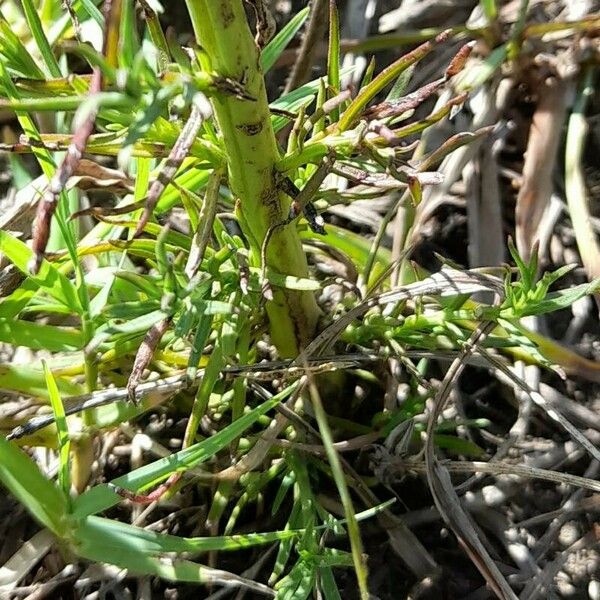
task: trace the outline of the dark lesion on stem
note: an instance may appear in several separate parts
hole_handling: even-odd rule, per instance
[[[277,188],[292,199],[287,217],[281,221],[271,225],[267,231],[261,247],[261,279],[263,287],[262,294],[268,301],[273,298],[272,291],[266,277],[268,247],[274,233],[292,222],[302,214],[306,219],[311,230],[316,233],[322,235],[326,234],[323,218],[317,212],[313,204],[312,200],[326,177],[332,171],[336,158],[334,150],[325,156],[322,162],[301,190],[286,176],[278,178]]]

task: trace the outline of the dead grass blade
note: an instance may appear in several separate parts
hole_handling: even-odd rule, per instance
[[[538,406],[553,420],[563,427],[572,438],[579,444],[596,460],[600,461],[600,450],[595,446],[561,413],[556,405],[551,404],[543,398],[541,394],[532,389],[526,382],[515,374],[512,369],[501,361],[486,349],[480,346],[477,351],[488,360],[490,364],[504,375],[513,386],[525,392],[531,399]]]
[[[494,327],[494,322],[486,322],[479,325],[472,335],[459,356],[453,361],[442,382],[434,400],[434,407],[428,419],[425,447],[425,459],[429,485],[435,504],[444,520],[454,532],[460,543],[498,598],[505,600],[518,600],[516,596],[481,541],[469,516],[463,509],[454,488],[448,472],[436,458],[433,438],[436,425],[450,392],[466,365],[466,358],[473,353],[484,338]]]
[[[583,498],[568,508],[562,507],[555,510],[544,513],[538,514],[517,523],[516,526],[526,528],[542,524],[557,519],[565,520],[575,514],[583,512],[588,513],[597,512],[600,508],[600,495],[595,494],[589,497]]]
[[[483,97],[487,102],[483,103],[474,116],[469,128],[475,139],[469,140],[465,132],[457,134],[448,140],[439,150],[432,153],[429,159],[430,164],[434,162],[434,156],[437,152],[443,160],[438,170],[445,179],[441,185],[427,188],[424,193],[423,200],[415,210],[411,211],[398,209],[395,220],[392,253],[392,259],[396,259],[406,246],[417,243],[426,222],[437,208],[444,204],[451,188],[461,176],[465,167],[473,158],[479,149],[484,137],[497,122],[508,101],[508,97],[513,84],[510,78],[492,82]],[[454,140],[464,147],[453,151],[452,142]],[[400,273],[397,269],[394,274],[393,282],[398,280]],[[472,142],[467,145],[463,145],[465,141]],[[445,152],[440,153],[443,147]]]
[[[47,529],[42,529],[25,542],[6,562],[0,569],[0,597],[11,597],[11,592],[18,584],[35,566],[47,553],[56,541],[55,536]]]
[[[540,221],[551,196],[553,185],[553,176],[559,143],[562,137],[562,128],[565,118],[568,99],[572,91],[573,81],[557,78],[548,83],[542,84],[539,91],[539,101],[531,125],[523,169],[523,177],[517,200],[515,213],[516,221],[516,228],[515,232],[517,249],[525,261],[529,260],[533,246],[537,238]]]
[[[586,187],[582,159],[585,143],[589,128],[585,116],[586,105],[594,92],[594,79],[592,67],[588,67],[585,74],[575,105],[569,119],[565,156],[565,192],[579,252],[588,277],[591,280],[600,276],[600,249],[592,222],[589,194]]]
[[[17,192],[12,206],[0,215],[0,229],[20,233],[25,238],[29,238],[35,213],[42,197],[43,191],[47,186],[47,179],[45,175],[41,175]],[[122,194],[130,192],[133,182],[120,171],[107,168],[87,159],[81,159],[70,177],[66,183],[65,188],[70,189],[75,186],[81,189],[87,190],[92,188]],[[99,210],[111,210],[92,208],[79,212],[78,216],[93,214]]]
[[[198,216],[198,225],[196,231],[192,240],[192,244],[186,265],[185,272],[190,280],[195,276],[202,262],[207,247],[210,241],[213,229],[219,195],[219,190],[223,173],[221,169],[217,169],[210,174],[200,212]],[[179,188],[182,195],[189,194],[189,192],[183,188]]]
[[[137,351],[133,366],[127,384],[128,398],[135,403],[137,399],[136,394],[136,389],[142,376],[144,371],[148,366],[164,334],[167,330],[171,322],[171,318],[165,318],[152,326],[145,336]]]
[[[450,473],[482,473],[496,476],[501,475],[510,475],[526,479],[535,479],[569,485],[582,489],[600,492],[600,482],[594,479],[551,470],[533,467],[527,465],[495,460],[490,462],[474,461],[443,461],[439,464]],[[396,466],[400,472],[425,471],[427,466],[424,462],[408,460],[395,462],[392,456],[390,467],[394,470]]]
[[[33,227],[32,251],[34,255],[29,265],[29,269],[32,274],[37,274],[40,269],[50,234],[50,226],[52,217],[56,210],[59,197],[63,191],[69,179],[77,168],[81,160],[89,138],[94,130],[98,109],[96,105],[90,104],[85,114],[81,116],[81,120],[78,124],[79,110],[73,123],[78,123],[62,163],[57,169],[44,192],[38,205]],[[118,44],[122,3],[121,0],[112,0],[105,3],[105,31],[103,53],[109,65],[116,66],[117,62]],[[96,66],[92,70],[92,75],[87,95],[92,96],[100,92],[103,86],[103,76],[100,68]]]
[[[185,371],[165,378],[142,383],[138,385],[135,391],[136,403],[140,403],[144,398],[153,405],[160,403],[171,397],[180,390],[187,388],[190,384]],[[129,400],[129,390],[124,386],[123,388],[110,388],[64,400],[65,408],[65,415],[69,416],[85,410],[95,408],[116,402]],[[27,422],[14,428],[6,437],[7,440],[19,439],[35,432],[53,423],[54,419],[54,414],[46,414],[32,418]],[[195,383],[204,376],[204,369],[199,369],[196,375]]]
[[[417,108],[437,91],[446,83],[447,79],[444,77],[426,84],[414,92],[406,95],[394,100],[389,100],[370,107],[364,111],[363,116],[366,120],[380,119],[384,119],[401,115],[407,111]]]
[[[284,94],[288,93],[300,86],[307,81],[317,53],[319,49],[319,44],[322,40],[327,29],[328,21],[328,12],[329,0],[313,0],[310,4],[310,12],[304,35],[289,77],[285,85]]]
[[[135,389],[135,400],[138,405],[143,400],[154,406],[165,401],[179,391],[192,387],[204,376],[205,370],[199,368],[193,381],[189,381],[185,371],[168,377],[140,383]],[[270,380],[283,377],[300,377],[305,373],[305,368],[295,367],[290,359],[249,365],[237,365],[224,367],[222,376],[238,377],[243,376],[253,380]],[[85,410],[117,402],[130,400],[128,387],[111,388],[65,399],[65,415],[69,416]],[[350,354],[308,360],[308,365],[314,374],[339,369],[353,368],[380,359],[376,355]],[[7,437],[8,440],[21,438],[30,435],[54,422],[54,416],[50,414],[33,417],[30,421],[14,428]]]
[[[502,201],[499,180],[499,172],[496,149],[501,142],[490,139],[490,143],[482,145],[478,154],[465,168],[463,172],[463,178],[465,182],[468,222],[467,220],[469,242],[468,247],[469,267],[499,265],[503,263],[505,256],[505,245],[502,212]],[[483,102],[490,101],[485,96],[490,92],[485,88],[482,92]]]
[[[103,166],[91,160],[85,159],[81,159],[67,184],[75,186],[83,190],[87,190],[98,189],[122,195],[134,192],[134,180],[121,171]]]
[[[256,28],[255,43],[262,49],[271,40],[275,33],[276,29],[276,23],[269,6],[264,0],[245,0],[251,6],[254,11],[256,19]]]
[[[546,598],[556,575],[565,563],[569,555],[587,548],[597,546],[600,536],[597,525],[593,525],[593,529],[566,549],[559,553],[556,559],[546,564],[544,568],[529,581],[520,595],[520,600],[534,600],[538,598]]]

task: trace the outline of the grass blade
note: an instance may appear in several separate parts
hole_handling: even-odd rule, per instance
[[[4,390],[8,390],[21,393],[31,397],[44,399],[48,398],[48,393],[43,374],[41,369],[25,365],[9,365],[3,365],[0,371],[0,388]],[[56,381],[62,395],[76,396],[84,392],[81,386],[62,377]]]
[[[53,352],[68,352],[82,349],[85,341],[80,330],[73,328],[59,327],[40,324],[36,322],[0,318],[0,341],[17,346],[25,346],[37,350],[47,350]]]
[[[63,491],[65,498],[69,499],[71,485],[69,453],[70,453],[70,438],[63,403],[55,380],[45,360],[42,362],[51,405],[54,415],[58,438],[59,458],[58,480],[60,489]]]
[[[221,536],[193,537],[182,537],[150,531],[136,526],[97,516],[89,516],[83,522],[76,532],[76,539],[82,543],[82,547],[91,544],[147,554],[174,553],[187,553],[193,555],[214,551],[234,551],[247,549],[252,547],[295,538],[302,534],[303,530],[293,530]]]
[[[262,69],[265,73],[270,70],[289,43],[294,37],[306,21],[309,13],[309,7],[305,7],[295,15],[275,37],[266,45],[261,54],[260,61]]]
[[[27,509],[33,518],[59,536],[63,536],[67,532],[66,515],[67,499],[61,491],[43,475],[27,455],[20,450],[12,443],[0,437],[0,481]]]
[[[340,92],[340,34],[339,15],[335,0],[330,0],[329,15],[330,22],[327,63],[328,85],[332,88],[334,95]],[[337,121],[337,116],[332,116],[333,121]]]
[[[339,457],[333,445],[333,437],[317,388],[311,379],[309,386],[312,403],[327,456],[344,510],[351,547],[353,561],[358,583],[361,599],[365,600],[369,599],[367,567],[363,555],[363,547],[359,528],[348,487]]]
[[[498,14],[498,8],[497,10],[496,0],[480,0],[480,4],[487,19],[488,23],[492,23],[496,18]]]
[[[135,470],[114,480],[112,484],[135,491],[154,484],[177,470],[183,471],[194,467],[208,460],[238,437],[259,418],[293,393],[298,384],[294,383],[280,393],[256,407],[228,426],[211,437],[170,456]],[[95,487],[78,498],[75,502],[75,516],[82,517],[108,509],[118,503],[122,499],[106,485]]]
[[[153,575],[171,581],[210,585],[214,584],[238,587],[245,587],[264,594],[273,595],[269,587],[224,571],[218,570],[177,557],[162,556],[152,552],[144,551],[143,546],[130,529],[125,530],[120,527],[107,535],[106,525],[127,526],[105,519],[92,518],[87,519],[75,533],[78,543],[78,552],[81,557],[97,562],[109,562],[140,575]]]
[[[47,72],[51,77],[56,78],[63,77],[57,61],[53,53],[47,38],[43,30],[41,21],[36,9],[33,4],[32,0],[21,0],[25,16],[38,49],[41,55],[44,60]]]

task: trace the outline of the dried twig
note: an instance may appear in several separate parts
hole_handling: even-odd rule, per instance
[[[474,352],[483,339],[494,327],[494,322],[487,322],[479,325],[470,338],[460,356],[452,363],[443,380],[434,400],[434,407],[428,419],[425,449],[425,459],[430,490],[440,514],[456,535],[458,540],[496,595],[501,599],[518,600],[516,596],[481,541],[470,519],[461,506],[447,471],[437,459],[435,455],[433,436],[437,421],[452,388],[466,365],[465,358]]]
[[[164,334],[167,330],[171,322],[171,317],[164,319],[153,325],[147,333],[137,351],[132,369],[127,384],[127,390],[130,401],[137,403],[136,390],[144,371],[147,367],[152,359],[154,353]]]
[[[225,367],[222,372],[223,376],[237,377],[241,376],[259,381],[285,378],[292,379],[302,377],[305,368],[294,365],[292,360],[282,360],[249,365],[238,365]],[[180,391],[194,386],[204,375],[204,369],[199,369],[191,383],[185,371],[168,377],[141,383],[135,389],[135,402],[139,404],[144,398],[148,398],[153,404],[165,400]],[[64,399],[65,412],[67,416],[89,409],[117,402],[130,400],[130,393],[126,386],[122,388],[110,388],[79,396]],[[308,359],[309,368],[316,373],[358,367],[363,364],[382,359],[378,356],[366,354],[350,354]],[[54,419],[53,413],[32,418],[25,424],[17,426],[8,434],[7,439],[19,439],[53,423]]]
[[[166,187],[175,176],[195,140],[203,121],[211,117],[212,111],[209,101],[203,94],[199,93],[193,99],[190,115],[182,130],[157,178],[151,185],[146,200],[146,204],[135,231],[134,237],[139,236],[143,231],[151,216],[153,211]]]
[[[593,69],[590,65],[586,70],[576,104],[569,120],[565,158],[566,175],[565,180],[565,188],[570,217],[572,221],[578,248],[583,265],[590,280],[600,276],[600,248],[592,223],[590,200],[585,181],[582,160],[585,143],[589,127],[586,122],[585,112],[587,103],[594,91],[594,74]],[[598,293],[595,299],[600,300]]]
[[[59,197],[63,191],[69,178],[73,175],[81,159],[89,137],[94,128],[97,111],[97,107],[88,110],[83,121],[75,132],[62,163],[57,169],[44,192],[38,205],[37,211],[33,226],[33,239],[32,243],[33,257],[28,267],[31,273],[37,274],[40,269],[50,234],[50,225],[52,217],[56,210]],[[96,67],[93,71],[89,89],[90,96],[101,91],[102,75],[100,69]]]
[[[484,347],[479,347],[478,352],[483,356],[509,380],[516,388],[524,391],[531,399],[538,406],[553,420],[562,426],[576,442],[582,446],[594,459],[600,461],[600,450],[583,435],[559,410],[557,406],[550,403],[538,392],[534,390],[524,381],[514,373],[513,369],[500,361]]]
[[[559,144],[562,138],[562,126],[565,120],[567,103],[573,89],[573,82],[569,80],[555,79],[549,84],[544,83],[539,91],[539,102],[532,121],[523,170],[523,182],[518,194],[515,212],[516,224],[515,234],[518,251],[525,261],[529,260],[534,243],[537,239],[539,224],[552,193],[554,168]]]

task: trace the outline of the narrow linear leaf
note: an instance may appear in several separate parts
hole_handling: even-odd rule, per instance
[[[8,390],[21,393],[29,397],[41,398],[45,399],[48,398],[48,394],[42,369],[33,367],[26,365],[15,365],[5,364],[0,366],[0,388],[4,390]],[[57,384],[61,393],[66,396],[75,396],[83,393],[83,387],[62,377],[57,379]]]
[[[403,96],[407,89],[415,69],[415,66],[413,65],[401,73],[396,80],[387,96],[386,97],[386,101],[397,100]]]
[[[223,536],[195,537],[182,537],[154,532],[125,523],[97,516],[88,516],[78,528],[76,539],[80,539],[84,547],[90,544],[148,554],[173,553],[187,553],[195,555],[213,551],[234,551],[247,549],[252,547],[295,538],[302,534],[303,530],[293,530]]]
[[[43,30],[41,21],[36,9],[33,4],[32,0],[21,0],[25,16],[29,25],[33,37],[45,63],[46,68],[49,75],[54,78],[60,78],[62,75],[60,68],[51,48],[46,35]]]
[[[330,0],[329,20],[330,24],[329,32],[327,66],[327,77],[328,85],[333,89],[334,93],[339,93],[341,84],[340,81],[340,35],[339,14],[337,9],[336,0]],[[332,115],[332,120],[335,122],[339,116],[337,108]]]
[[[71,485],[69,454],[70,450],[70,438],[63,403],[54,377],[45,360],[42,362],[51,405],[54,415],[58,439],[59,457],[59,463],[58,476],[59,486],[67,500],[69,496]]]
[[[336,583],[333,574],[331,567],[325,567],[320,569],[321,587],[324,599],[325,600],[342,600]]]
[[[480,0],[480,4],[482,8],[488,22],[492,22],[496,19],[498,12],[496,2],[496,0]]]
[[[309,7],[305,7],[295,15],[273,39],[266,45],[261,54],[260,62],[263,72],[267,73],[275,63],[285,48],[304,24],[309,14]]]
[[[135,470],[114,480],[113,484],[134,491],[138,491],[145,486],[152,485],[176,471],[183,471],[194,467],[209,459],[239,436],[258,419],[294,392],[297,386],[296,382],[272,398],[256,407],[234,422],[209,438],[167,457]],[[77,517],[82,517],[108,509],[118,503],[122,499],[107,486],[103,485],[93,488],[76,499],[74,512]]]
[[[368,585],[368,574],[363,552],[363,546],[356,516],[349,490],[339,456],[333,445],[333,437],[324,408],[314,381],[309,381],[311,400],[327,457],[331,468],[333,477],[343,506],[352,553],[352,557],[357,578],[360,596],[362,600],[368,600],[369,596]]]
[[[447,40],[449,36],[449,32],[443,32],[434,39],[426,42],[400,58],[374,78],[370,83],[362,88],[357,96],[350,104],[341,117],[337,127],[338,131],[343,132],[351,127],[370,101],[381,91],[390,84],[397,79],[399,75],[411,66],[423,58],[433,50],[435,46]]]
[[[0,318],[0,342],[8,343],[17,346],[25,346],[37,350],[44,349],[53,352],[67,352],[81,349],[84,344],[84,339],[80,330],[73,328],[66,328],[39,324],[35,322]]]
[[[537,302],[529,302],[528,305],[518,310],[518,316],[539,315],[563,309],[568,307],[578,300],[587,295],[597,294],[600,289],[600,278],[589,283],[577,285],[571,288],[565,289],[550,293],[543,299]],[[506,316],[502,312],[501,316]]]
[[[497,71],[504,62],[507,56],[508,48],[505,44],[494,49],[487,58],[478,65],[462,71],[457,77],[456,89],[460,92],[465,91],[470,91],[478,88],[491,78]]]
[[[270,594],[271,590],[266,586],[222,570],[214,569],[185,559],[166,556],[159,556],[142,552],[134,546],[124,548],[118,545],[110,545],[111,539],[105,540],[105,544],[96,543],[95,539],[87,539],[91,532],[84,529],[88,534],[83,545],[77,548],[79,556],[89,560],[102,563],[109,562],[120,567],[139,575],[152,575],[171,581],[210,585],[223,585],[229,587],[243,587],[264,594]]]

